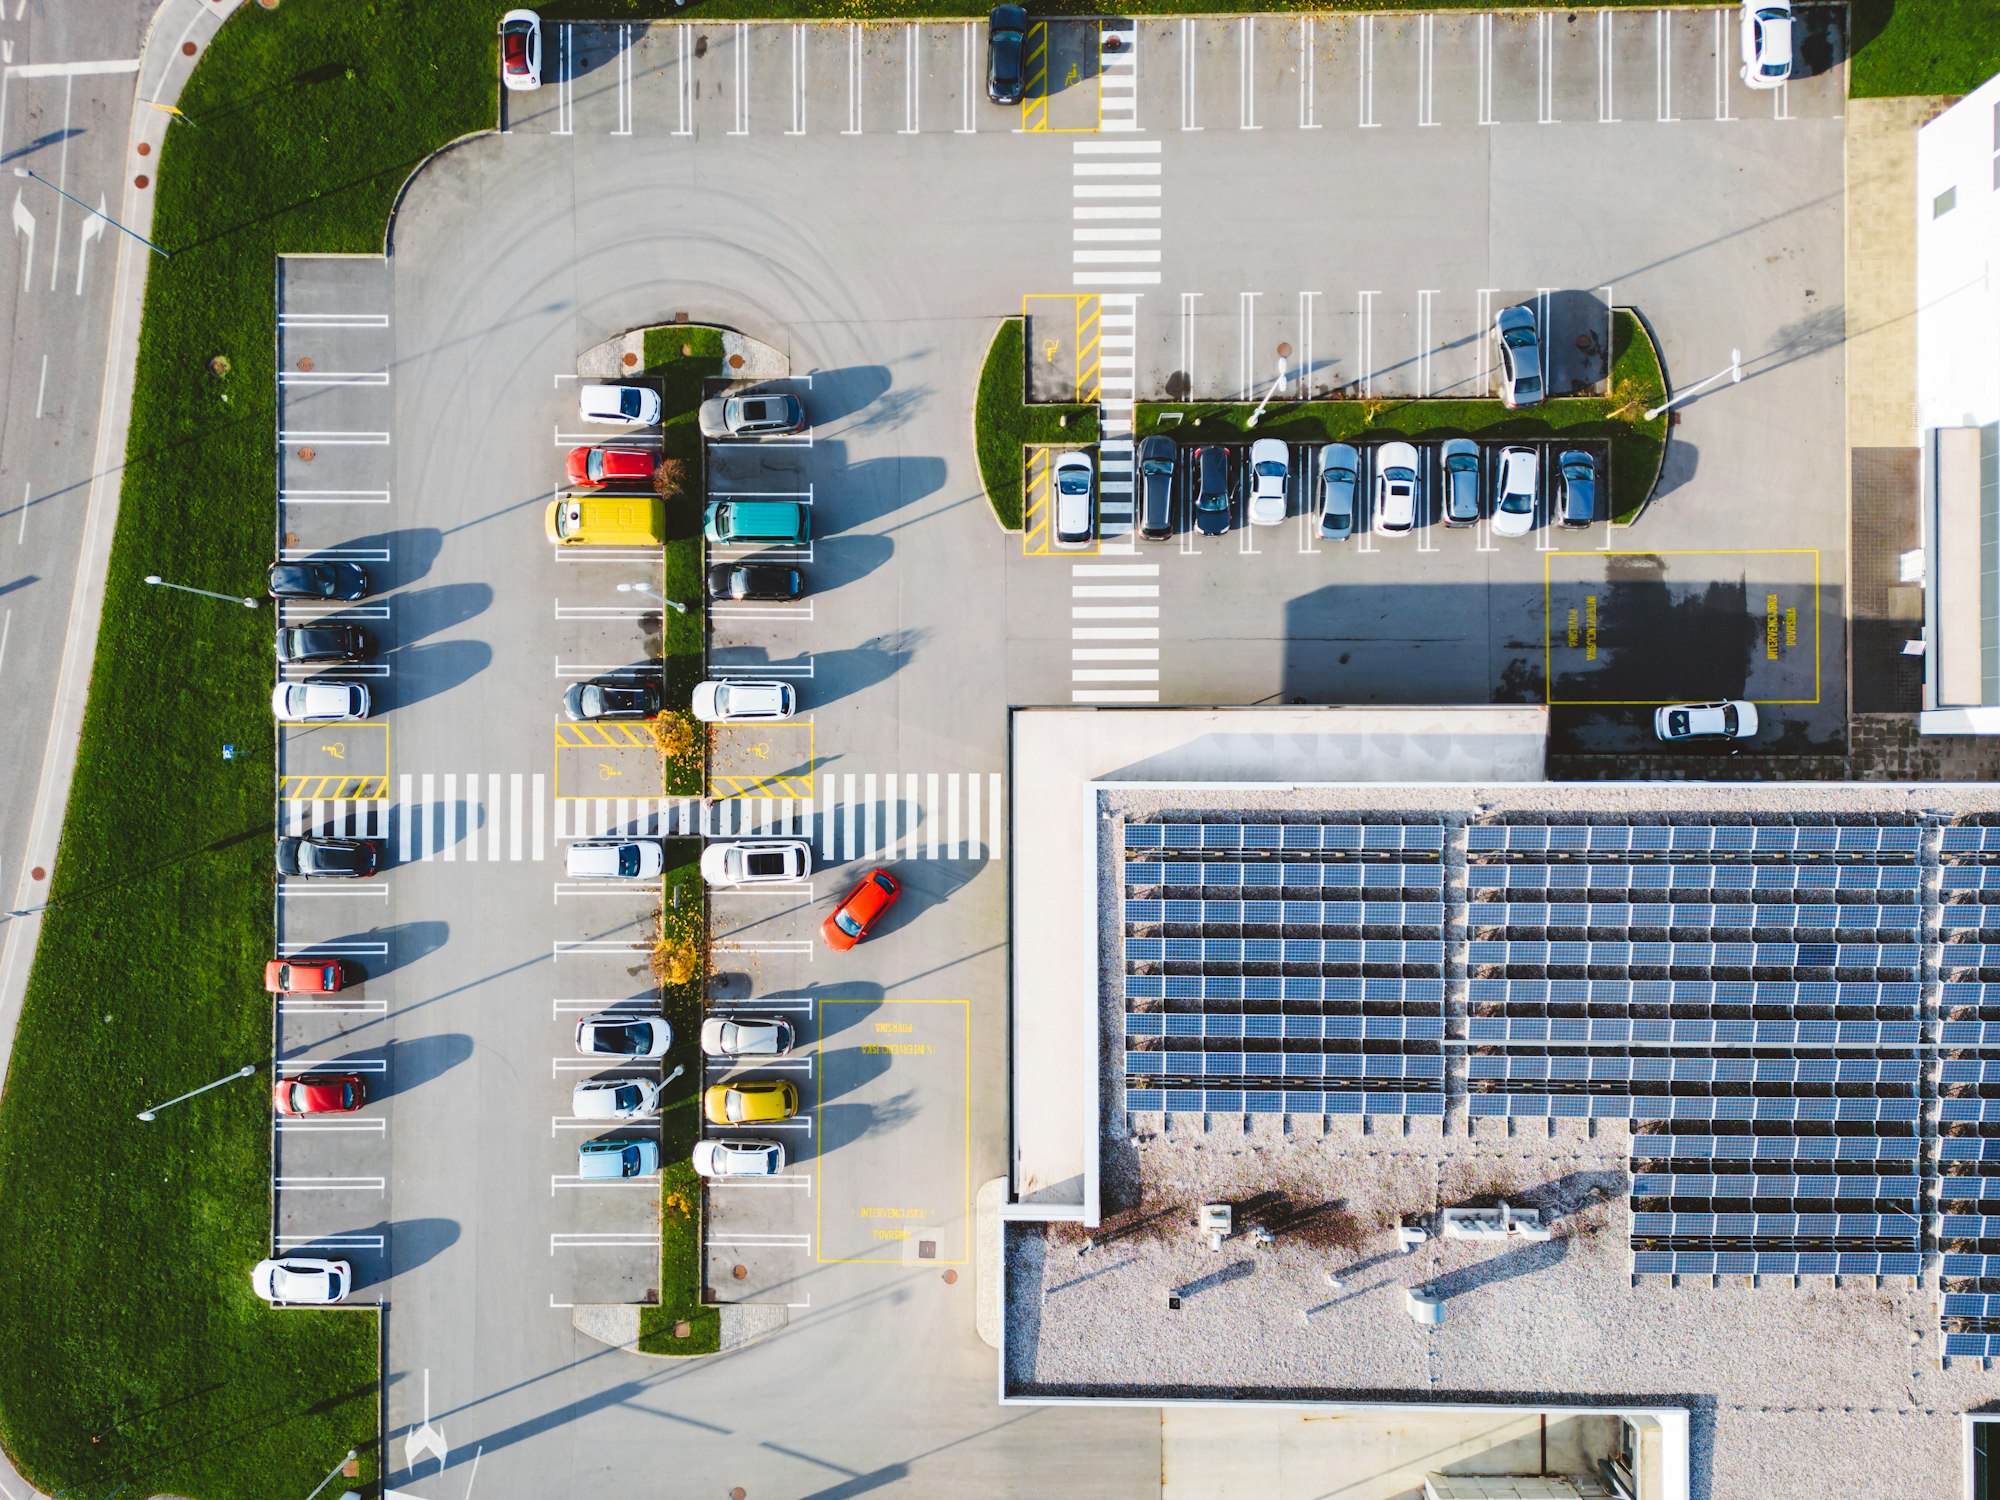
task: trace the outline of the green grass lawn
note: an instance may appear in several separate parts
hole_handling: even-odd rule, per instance
[[[1097,441],[1097,417],[1094,405],[1027,404],[1023,319],[1016,317],[1003,320],[996,332],[981,371],[974,418],[975,440],[983,487],[1001,527],[1009,531],[1020,531],[1023,517],[1024,446],[1030,444],[1079,444]]]
[[[431,149],[495,121],[494,5],[448,0],[289,0],[275,11],[249,5],[220,30],[180,102],[197,124],[172,128],[156,160],[154,238],[174,253],[151,263],[128,450],[100,639],[52,894],[0,1113],[0,1433],[26,1477],[46,1490],[93,1496],[166,1492],[215,1500],[305,1494],[350,1446],[361,1449],[372,1473],[377,1421],[377,1322],[371,1313],[271,1311],[252,1297],[247,1273],[268,1245],[268,1075],[231,1084],[142,1124],[136,1110],[271,1055],[271,1006],[259,983],[272,932],[273,733],[268,706],[273,615],[144,588],[145,573],[228,592],[257,593],[274,544],[274,256],[286,251],[380,252],[393,196]]]
[[[1854,0],[1849,11],[1853,50],[1849,87],[1851,97],[1964,94],[1971,92],[2000,70],[2000,5],[1993,0]]]
[[[715,1308],[703,1304],[702,1187],[688,1157],[701,1132],[699,1104],[703,1073],[698,1041],[704,1001],[706,972],[697,972],[684,983],[662,983],[663,1008],[674,1032],[674,1048],[664,1063],[665,1072],[680,1064],[687,1070],[663,1099],[661,1141],[663,1169],[660,1303],[641,1309],[641,1351],[654,1354],[692,1355],[716,1352],[720,1318]],[[706,946],[705,889],[698,870],[700,844],[694,840],[670,844],[664,930],[691,940],[699,951]],[[692,1325],[688,1338],[675,1339],[672,1328],[681,1320]]]
[[[1664,397],[1657,353],[1637,317],[1622,308],[1615,318],[1611,396],[1600,398],[1556,397],[1523,411],[1509,411],[1497,400],[1352,400],[1272,404],[1254,432],[1296,443],[1433,438],[1460,434],[1492,439],[1565,437],[1609,440],[1612,454],[1608,501],[1615,519],[1625,523],[1637,514],[1657,482],[1667,429],[1665,416],[1646,423],[1642,413]],[[1249,437],[1250,403],[1142,403],[1138,410],[1138,433],[1164,432],[1182,444]],[[1169,413],[1183,414],[1180,423],[1162,423]]]
[[[686,614],[669,609],[661,610],[661,652],[667,710],[687,717],[689,695],[704,672],[703,447],[696,418],[705,379],[724,375],[721,329],[700,325],[678,325],[648,329],[644,336],[642,363],[646,374],[663,382],[662,462],[678,464],[684,477],[678,497],[667,501],[662,594],[690,606]],[[704,768],[699,754],[667,760],[666,795],[695,796],[703,794]],[[693,743],[703,743],[697,730]]]

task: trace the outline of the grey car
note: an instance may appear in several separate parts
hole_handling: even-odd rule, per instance
[[[1462,527],[1477,524],[1482,513],[1479,479],[1480,457],[1478,443],[1466,438],[1455,438],[1444,442],[1441,450],[1444,496],[1444,522],[1447,527]]]
[[[1510,410],[1539,403],[1544,397],[1544,380],[1537,322],[1533,310],[1524,304],[1502,308],[1495,316],[1494,329],[1500,352],[1503,403]]]
[[[1581,450],[1566,450],[1559,455],[1557,466],[1557,491],[1556,516],[1560,526],[1572,528],[1587,528],[1595,519],[1595,465],[1591,454]]]
[[[748,393],[740,395],[714,398],[702,403],[698,413],[699,427],[704,437],[712,438],[790,435],[804,431],[807,423],[803,405],[797,397],[783,394]]]
[[[1353,533],[1360,460],[1357,449],[1346,443],[1332,443],[1321,447],[1317,464],[1319,536],[1322,540],[1336,541],[1349,539]]]

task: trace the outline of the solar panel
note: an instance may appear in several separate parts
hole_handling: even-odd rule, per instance
[[[1948,1279],[2000,1279],[2000,1255],[1991,1255],[1961,1252],[1944,1253],[1940,1258],[1940,1275]]]
[[[1965,1084],[1983,1084],[2000,1083],[2000,1059],[1947,1059],[1941,1065],[1939,1082],[1946,1086]]]
[[[2000,864],[1964,864],[1940,866],[1940,890],[1946,893],[1971,892],[2000,890]]]
[[[1508,979],[1471,979],[1468,990],[1469,1004],[1514,1006],[1558,1004],[1578,1005],[1715,1006],[1915,1009],[1921,997],[1921,986],[1913,982],[1607,980]]]
[[[1588,941],[1552,942],[1517,940],[1473,940],[1468,947],[1468,963],[1474,967],[1731,968],[1916,969],[1922,954],[1916,944],[1637,942]],[[2000,945],[1995,948],[1995,962],[2000,965]]]
[[[1843,1084],[1916,1084],[1920,1066],[1915,1060],[1872,1058],[1814,1059],[1767,1059],[1692,1056],[1638,1057],[1598,1055],[1584,1056],[1475,1055],[1468,1058],[1468,1078],[1473,1081],[1669,1083],[1834,1085]]]
[[[1442,1017],[1371,1016],[1276,1014],[1127,1012],[1124,1031],[1128,1038],[1247,1039],[1279,1039],[1287,1041],[1436,1041],[1442,1039],[1444,1027]]]
[[[1948,1098],[1939,1100],[1939,1120],[1943,1124],[2000,1122],[2000,1099]]]
[[[1984,969],[2000,968],[2000,944],[1988,944],[1973,942],[1943,942],[1937,948],[1940,970]]]
[[[1888,1046],[1916,1046],[1922,1039],[1918,1022],[1883,1022],[1792,1020],[1672,1020],[1620,1017],[1583,1018],[1501,1017],[1470,1016],[1467,1021],[1469,1042],[1493,1044],[1587,1046],[1650,1046],[1704,1048],[1793,1046],[1873,1049]]]
[[[1298,1115],[1440,1116],[1445,1108],[1442,1094],[1370,1093],[1308,1089],[1246,1090],[1127,1088],[1125,1108],[1128,1113],[1209,1114],[1277,1113]]]
[[[2000,1356],[2000,1334],[1980,1333],[1945,1333],[1943,1340],[1945,1357],[1966,1357],[1988,1359]]]
[[[1943,905],[1939,912],[1942,931],[1983,931],[2000,928],[2000,906],[1982,903],[1959,903]]]
[[[1127,1050],[1124,1069],[1130,1076],[1181,1079],[1191,1082],[1215,1078],[1240,1078],[1244,1079],[1339,1078],[1442,1080],[1443,1060],[1440,1056],[1305,1052],[1251,1052],[1208,1050]]]
[[[1125,957],[1131,963],[1179,963],[1213,965],[1366,966],[1441,969],[1444,960],[1443,942],[1384,939],[1222,938],[1125,938]]]
[[[1645,1251],[1633,1252],[1634,1274],[1815,1276],[1822,1275],[1891,1276],[1917,1277],[1921,1271],[1921,1255],[1909,1253],[1859,1252],[1783,1252]]]
[[[1124,921],[1136,925],[1336,927],[1349,928],[1395,928],[1414,927],[1442,931],[1446,911],[1440,902],[1360,901],[1254,901],[1196,900],[1174,901],[1127,899],[1124,904]]]
[[[1125,979],[1127,1000],[1177,1000],[1235,1002],[1254,1001],[1442,1007],[1444,988],[1442,979],[1296,975],[1284,975],[1128,974]]]
[[[1919,1194],[1919,1178],[1914,1175],[1882,1176],[1863,1175],[1701,1174],[1644,1173],[1635,1175],[1630,1194],[1633,1199],[1658,1198],[1807,1199],[1913,1199]]]
[[[1376,863],[1326,863],[1311,861],[1275,861],[1253,864],[1231,861],[1137,861],[1126,864],[1123,874],[1127,892],[1167,888],[1296,890],[1441,891],[1444,877],[1442,866],[1392,862]]]
[[[2000,1048],[2000,1022],[1972,1021],[1944,1021],[1939,1025],[1939,1041],[1942,1046],[1971,1049]]]
[[[1469,863],[1465,870],[1469,890],[1706,891],[1783,895],[1796,891],[1870,893],[1912,897],[1920,890],[1921,871],[1914,865],[1742,864],[1729,865],[1665,862],[1651,864],[1563,862],[1553,863]]]
[[[1637,1130],[1631,1136],[1630,1155],[1633,1160],[1826,1161],[1919,1160],[1922,1144],[1916,1137],[1670,1134]]]
[[[1633,1212],[1632,1217],[1634,1239],[1769,1240],[1916,1240],[1920,1221],[1912,1214],[1786,1213],[1697,1213]]]
[[[1939,1160],[1944,1163],[1975,1161],[2000,1161],[2000,1138],[1945,1136],[1938,1141]]]
[[[1949,1318],[1978,1319],[2000,1319],[2000,1295],[1969,1293],[1946,1293],[1942,1299],[1942,1316]]]
[[[1964,1202],[2000,1201],[2000,1177],[1989,1177],[1973,1175],[1943,1175],[1937,1180],[1936,1196],[1939,1201]]]
[[[1497,901],[1472,903],[1468,908],[1468,925],[1476,929],[1499,927],[1608,929],[1675,929],[1915,931],[1921,928],[1922,911],[1917,905],[1752,903],[1641,903],[1599,902],[1543,903]]]
[[[1960,824],[1943,827],[1940,831],[1940,852],[1947,855],[2000,852],[2000,825],[1989,826]]]
[[[1441,824],[1333,824],[1268,822],[1264,823],[1127,823],[1124,832],[1125,849],[1315,851],[1361,853],[1380,852],[1439,852],[1443,849],[1444,831]]]
[[[1630,1119],[1644,1121],[1703,1120],[1729,1120],[1771,1122],[1915,1122],[1919,1117],[1919,1100],[1908,1098],[1677,1098],[1641,1095],[1628,1097]]]
[[[1957,1214],[1945,1213],[1938,1216],[1938,1240],[1985,1240],[2000,1238],[2000,1216],[1973,1214]]]
[[[1914,825],[1717,825],[1695,824],[1655,825],[1592,824],[1584,825],[1475,824],[1468,827],[1468,851],[1475,853],[1614,853],[1700,854],[1704,853],[1914,855],[1921,847],[1921,830]]]

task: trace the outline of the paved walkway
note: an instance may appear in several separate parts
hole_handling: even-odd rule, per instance
[[[1851,720],[1847,756],[1690,756],[1677,754],[1596,756],[1551,754],[1547,771],[1552,780],[1799,781],[2000,781],[2000,740],[1986,736],[1925,736],[1918,733],[1916,713],[1899,714],[1856,714]]]

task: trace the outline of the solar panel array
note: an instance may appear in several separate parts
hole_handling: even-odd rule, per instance
[[[1122,900],[1126,1109],[1133,1112],[1350,1115],[1442,1115],[1444,1108],[1445,831],[1441,823],[1276,822],[1129,822],[1125,827]]]
[[[1923,914],[1920,827],[1912,824],[1489,824],[1468,828],[1468,1087],[1473,1117],[1626,1119],[1634,1127],[1631,1199],[1634,1274],[1915,1274],[1920,1262]]]
[[[1940,830],[1938,974],[1945,979],[1938,990],[1938,1137],[1935,1234],[1940,1260],[1940,1322],[1943,1355],[1987,1358],[2000,1355],[2000,1211],[2000,947],[1981,938],[2000,935],[2000,909],[1981,900],[1981,894],[2000,890],[2000,826],[1956,825]]]

